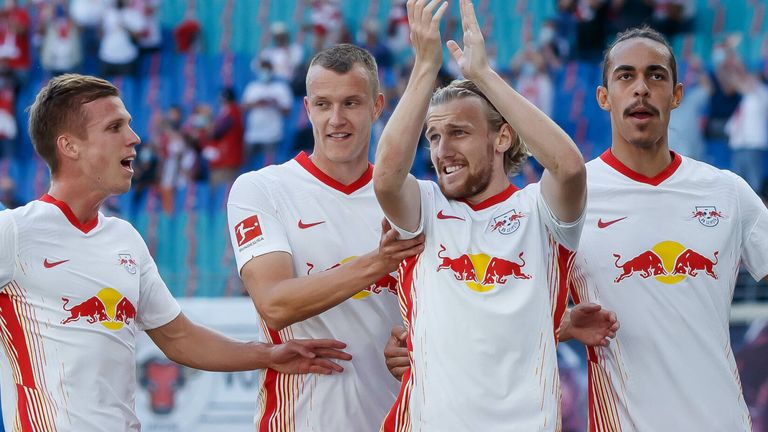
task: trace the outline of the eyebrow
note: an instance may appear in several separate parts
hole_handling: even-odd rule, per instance
[[[447,129],[472,129],[475,127],[469,122],[451,122],[453,123],[448,123],[446,126]],[[425,132],[425,136],[429,136],[430,132],[434,131],[435,127],[433,126],[429,126]]]
[[[628,65],[621,65],[614,68],[613,73],[622,72],[633,72],[637,70],[634,66]],[[669,71],[667,67],[663,65],[659,64],[653,64],[646,67],[646,71],[663,71],[668,73]]]

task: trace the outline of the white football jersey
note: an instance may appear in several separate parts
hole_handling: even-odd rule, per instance
[[[381,428],[386,431],[555,431],[560,429],[560,394],[555,335],[567,303],[566,276],[578,243],[583,219],[567,224],[558,221],[550,211],[536,183],[518,191],[512,184],[503,192],[476,205],[446,198],[434,182],[419,181],[421,193],[421,229],[426,235],[425,251],[401,265],[401,303],[408,327],[408,345],[412,366],[403,379],[399,397]]]
[[[681,431],[751,431],[749,414],[744,401],[729,336],[729,310],[740,261],[756,279],[768,275],[768,210],[743,180],[734,174],[673,153],[673,163],[655,178],[648,178],[631,170],[616,159],[610,150],[588,164],[588,196],[587,216],[572,280],[575,300],[596,302],[617,313],[621,328],[608,348],[588,348],[590,388],[590,431],[676,432]]]
[[[228,216],[231,239],[239,271],[251,258],[275,251],[291,253],[296,277],[311,274],[335,267],[378,248],[383,214],[373,193],[372,165],[360,179],[349,185],[341,185],[318,169],[304,152],[293,160],[278,166],[271,166],[240,176],[231,189],[228,205]],[[276,331],[264,327],[267,342],[277,343],[296,338],[335,338],[348,344],[346,349],[354,358],[344,364],[344,373],[330,375],[285,375],[269,369],[263,375],[258,401],[256,421],[258,431],[376,431],[395,397],[399,385],[386,368],[382,352],[393,325],[401,323],[397,301],[396,276],[393,272],[337,306],[318,315]]]
[[[140,425],[134,411],[134,397],[136,385],[135,340],[137,331],[160,327],[178,316],[181,310],[163,282],[143,240],[128,222],[101,215],[86,224],[80,223],[66,204],[46,195],[20,208],[0,212],[0,312],[4,354],[0,365],[4,430],[29,432],[70,431],[140,431]]]

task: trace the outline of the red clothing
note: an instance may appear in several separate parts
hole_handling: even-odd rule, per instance
[[[11,30],[15,32],[16,36],[15,41],[18,51],[18,55],[9,61],[10,68],[17,70],[24,70],[29,69],[31,65],[29,33],[30,25],[30,18],[26,10],[22,7],[17,6],[8,11],[11,24]]]
[[[214,127],[214,134],[211,144],[217,151],[217,157],[210,161],[210,169],[229,168],[239,168],[243,163],[243,146],[244,127],[240,110],[237,103],[232,102],[223,106],[221,112],[215,122]]]

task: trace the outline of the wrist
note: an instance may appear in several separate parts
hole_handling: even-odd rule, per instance
[[[497,80],[501,79],[499,75],[495,71],[488,66],[473,76],[471,79],[484,93],[487,93],[487,89],[495,84]]]
[[[422,76],[425,74],[432,74],[436,75],[439,71],[442,65],[442,62],[434,61],[423,59],[416,57],[412,71],[412,75]]]

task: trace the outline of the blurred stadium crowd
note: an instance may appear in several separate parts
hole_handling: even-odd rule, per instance
[[[0,201],[12,208],[39,197],[47,188],[47,169],[34,153],[26,131],[26,111],[38,89],[53,75],[74,71],[106,77],[119,87],[142,143],[138,148],[133,190],[124,197],[115,197],[104,210],[130,219],[145,237],[174,295],[238,295],[241,291],[227,239],[224,204],[229,185],[242,172],[289,159],[312,146],[312,130],[302,105],[306,64],[315,51],[335,43],[350,42],[365,47],[376,57],[387,105],[375,128],[375,142],[405,87],[412,62],[404,0],[26,0],[6,0],[0,14]],[[677,52],[685,96],[681,107],[674,111],[670,126],[670,146],[680,153],[737,172],[768,201],[768,27],[765,0],[477,0],[476,6],[496,67],[518,91],[550,116],[573,137],[588,161],[610,145],[609,119],[592,98],[601,81],[602,50],[618,30],[647,23],[666,34]],[[768,301],[768,290],[760,289],[748,278],[741,278],[734,301]],[[451,4],[444,35],[454,39],[460,33],[457,4]],[[514,181],[521,185],[537,180],[541,169],[532,160]],[[418,177],[432,176],[426,151],[418,156],[412,172]],[[459,73],[446,64],[438,85],[449,83]]]

